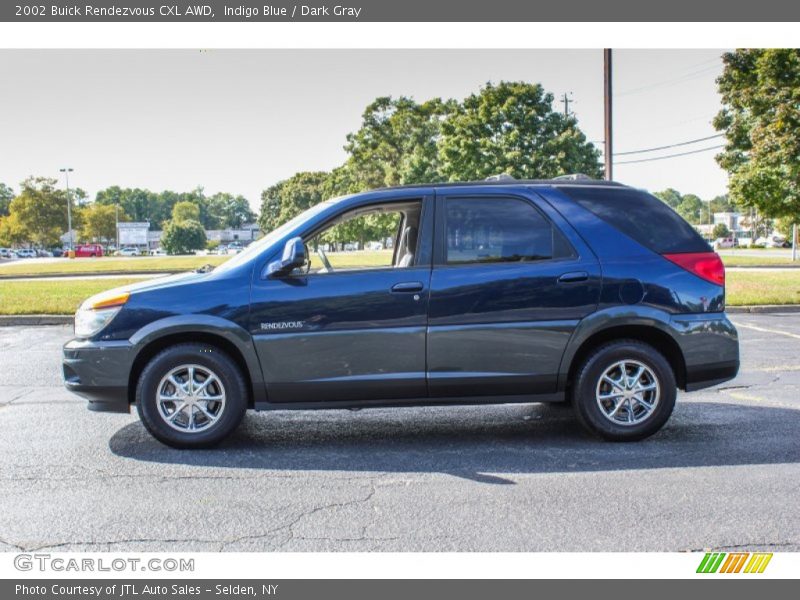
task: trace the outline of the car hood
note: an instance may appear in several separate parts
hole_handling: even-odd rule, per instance
[[[83,302],[82,307],[91,306],[108,298],[115,297],[125,293],[133,295],[144,292],[148,292],[160,289],[164,289],[196,282],[209,276],[209,272],[187,272],[168,276],[158,277],[106,290],[87,299]]]

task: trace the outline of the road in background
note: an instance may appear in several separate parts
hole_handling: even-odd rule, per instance
[[[90,414],[82,401],[63,390],[60,379],[60,345],[71,335],[68,327],[0,328],[0,550],[117,550],[148,551],[215,550],[356,551],[676,551],[705,549],[800,550],[800,392],[800,315],[734,315],[742,337],[743,370],[737,379],[718,388],[680,396],[674,416],[663,431],[644,443],[607,444],[585,436],[568,409],[540,405],[249,413],[239,431],[219,449],[193,452],[167,448],[148,436],[135,415]]]

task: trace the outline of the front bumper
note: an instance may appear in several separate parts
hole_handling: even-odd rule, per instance
[[[126,413],[130,411],[128,384],[133,358],[132,347],[129,342],[93,342],[86,340],[74,339],[64,344],[62,366],[65,387],[70,391],[88,400],[90,410],[106,412],[119,412]]]
[[[685,391],[694,391],[716,385],[732,379],[737,375],[740,364],[738,333],[725,313],[678,315],[672,317],[671,324],[676,334],[675,337],[681,349],[686,367],[684,387]]]

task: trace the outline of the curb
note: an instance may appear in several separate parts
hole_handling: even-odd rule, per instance
[[[67,278],[78,279],[82,278],[89,279],[97,277],[118,276],[146,276],[171,275],[176,273],[172,271],[105,271],[103,272],[88,272],[66,273],[45,273],[23,274],[4,274],[0,273],[0,281],[6,280],[10,281],[17,280],[40,279],[50,279]]]
[[[764,314],[779,313],[795,313],[800,312],[800,304],[789,304],[787,305],[763,305],[741,306],[730,306],[725,309],[727,313],[735,314],[738,313]]]
[[[36,326],[59,325],[72,324],[74,317],[73,315],[0,315],[0,327],[7,326]]]
[[[800,264],[765,264],[763,265],[754,264],[750,265],[735,265],[725,266],[726,270],[762,270],[766,269],[773,270],[789,270],[800,269]]]

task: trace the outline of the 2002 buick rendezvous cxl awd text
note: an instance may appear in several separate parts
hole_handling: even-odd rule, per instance
[[[724,313],[724,267],[697,232],[666,205],[647,193],[615,183],[558,179],[550,181],[508,181],[402,187],[353,195],[318,204],[272,232],[220,266],[116,289],[86,300],[75,315],[75,337],[62,349],[65,386],[88,399],[91,410],[127,412],[134,403],[149,433],[168,445],[190,448],[211,446],[232,433],[248,410],[570,401],[586,429],[609,440],[639,440],[659,431],[672,413],[678,387],[689,392],[732,379],[739,369],[738,334]],[[350,241],[345,235],[354,218],[393,227],[392,251],[331,253],[331,240]]]

